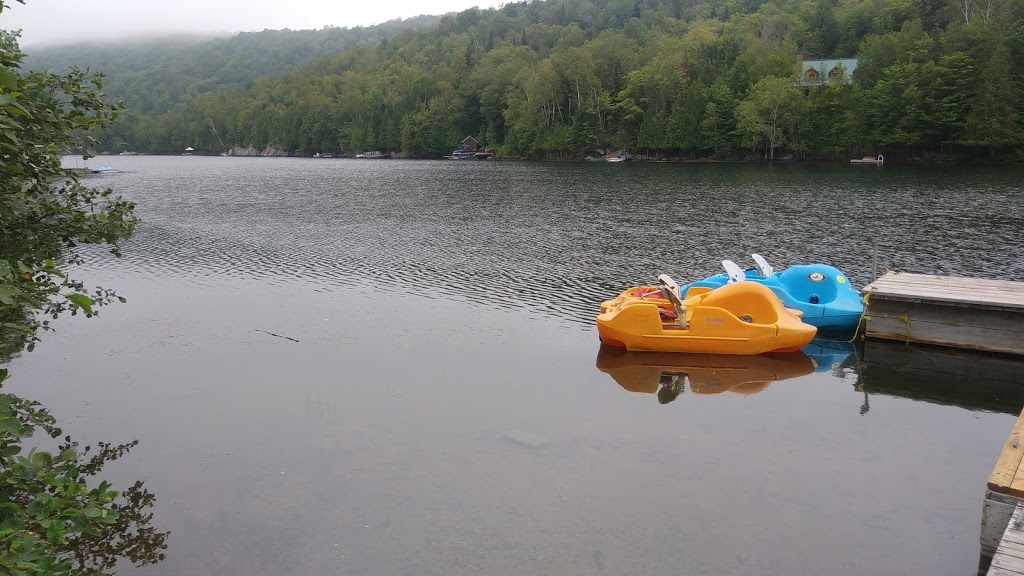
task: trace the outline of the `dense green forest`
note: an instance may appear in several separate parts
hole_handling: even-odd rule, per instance
[[[231,85],[245,86],[262,77],[281,74],[324,57],[340,53],[360,43],[374,43],[408,29],[432,26],[440,19],[435,16],[421,16],[416,18],[392,21],[372,27],[345,28],[329,27],[319,30],[265,30],[261,32],[241,33],[228,38],[173,37],[108,44],[84,43],[33,50],[23,62],[24,69],[61,72],[72,66],[103,72],[106,76],[105,91],[112,99],[124,99],[132,112],[147,115],[161,115],[199,95]]]
[[[538,0],[446,15],[428,26],[411,26],[382,35],[366,28],[366,38],[314,49],[270,50],[276,35],[255,38],[207,70],[180,51],[129,72],[125,61],[96,62],[111,77],[110,94],[123,97],[128,108],[121,121],[100,137],[103,149],[177,154],[189,145],[202,153],[220,153],[236,147],[298,155],[383,149],[418,157],[439,157],[469,134],[504,156],[573,160],[600,149],[625,149],[635,156],[657,158],[838,158],[880,152],[897,157],[931,159],[990,157],[1020,159],[1024,142],[1024,1],[1007,0]],[[800,86],[800,61],[828,58],[857,58],[853,73],[822,86]],[[231,58],[259,60],[261,68],[243,73]]]

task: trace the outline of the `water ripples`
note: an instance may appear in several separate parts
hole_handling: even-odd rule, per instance
[[[137,201],[144,221],[119,260],[99,250],[86,250],[89,269],[116,269],[153,278],[168,276],[254,279],[277,286],[306,285],[324,291],[343,289],[386,290],[515,310],[572,324],[591,324],[598,303],[632,284],[651,281],[664,271],[685,282],[716,272],[723,257],[748,265],[750,252],[760,252],[779,268],[795,263],[825,260],[843,269],[859,287],[886,269],[1024,280],[1020,169],[884,168],[829,166],[684,165],[568,165],[523,163],[128,157],[116,159],[123,171],[93,180]]]

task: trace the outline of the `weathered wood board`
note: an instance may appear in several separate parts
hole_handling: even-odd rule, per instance
[[[980,540],[980,553],[982,557],[990,558],[995,554],[1007,526],[1017,506],[1022,503],[1021,499],[987,490],[983,501]]]
[[[1024,498],[1024,470],[1021,470],[1022,461],[1024,461],[1024,411],[1022,411],[1009,435],[1007,440],[988,481],[988,487],[990,491],[1006,494],[1020,498]]]
[[[1024,497],[1024,429],[1024,412],[1022,410],[1010,434],[988,480],[986,493],[982,508],[982,514],[980,546],[983,559],[994,555],[1004,538],[1008,525],[1012,525],[1012,516],[1020,511],[1020,506]],[[994,571],[991,567],[988,574],[1010,574],[1015,572],[998,572],[1006,569],[1006,559],[1002,560],[998,566],[993,558]]]
[[[993,576],[1024,575],[1024,513],[1024,505],[1018,505],[1015,510],[1004,532],[987,574]]]
[[[933,276],[897,273],[884,276],[862,289],[867,296],[866,314],[867,320],[865,335],[869,338],[925,343],[960,348],[1018,355],[1024,356],[1024,283],[1005,281]]]
[[[863,288],[862,292],[870,291],[874,294],[884,295],[889,299],[899,299],[913,301],[944,302],[968,306],[987,306],[999,309],[1009,309],[1024,310],[1024,283],[1011,281],[902,273],[894,273],[885,275]]]

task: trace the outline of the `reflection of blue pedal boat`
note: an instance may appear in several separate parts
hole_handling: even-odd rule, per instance
[[[853,343],[845,340],[834,340],[827,338],[817,337],[800,350],[816,363],[815,372],[826,372],[838,370],[846,366],[851,356],[857,356],[858,352],[857,346]],[[857,362],[850,361],[849,364],[856,366]]]
[[[685,295],[688,289],[696,287],[716,288],[732,282],[751,281],[763,284],[771,289],[787,308],[793,308],[803,312],[802,321],[823,330],[837,332],[855,330],[863,313],[863,301],[857,290],[853,288],[845,275],[835,267],[824,264],[795,265],[776,273],[761,256],[754,253],[753,257],[758,266],[744,271],[731,260],[723,260],[726,272],[681,287],[681,293]]]

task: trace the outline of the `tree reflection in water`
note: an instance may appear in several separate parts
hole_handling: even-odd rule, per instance
[[[102,533],[96,534],[84,533],[69,539],[62,551],[74,560],[79,574],[96,575],[112,573],[120,559],[125,558],[137,567],[159,563],[165,559],[166,540],[171,532],[159,532],[152,525],[153,515],[151,510],[155,502],[155,495],[145,489],[143,481],[136,481],[133,485],[122,492],[119,500],[111,504],[111,508],[118,512],[117,520]],[[84,480],[99,473],[106,464],[125,455],[138,444],[138,439],[126,444],[116,445],[98,441],[96,452],[89,457],[92,447],[88,446],[80,450],[82,462],[80,479]],[[65,443],[58,449],[62,452],[70,448],[77,448],[78,444],[65,437]]]
[[[53,453],[25,443],[40,431],[55,439],[61,434],[55,420],[40,404],[9,393],[0,392],[0,573],[99,575],[112,574],[122,559],[140,567],[164,561],[169,533],[154,529],[152,509],[156,499],[139,480],[120,493],[105,481],[96,482],[105,465],[126,455],[139,441],[116,445],[103,442],[83,447],[66,435]],[[0,386],[9,373],[6,369],[0,368]]]

